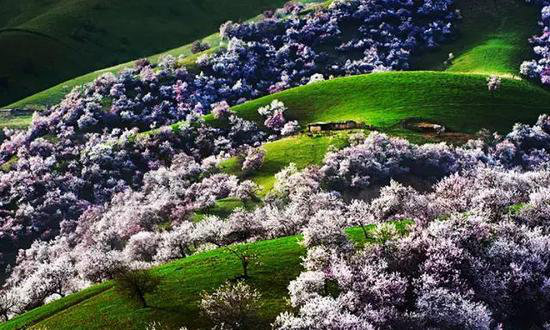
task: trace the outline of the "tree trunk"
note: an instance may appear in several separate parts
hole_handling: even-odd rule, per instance
[[[369,236],[368,232],[363,224],[361,223],[360,225],[364,234],[366,240],[370,239],[369,238]]]
[[[189,247],[188,249],[186,245],[182,246],[181,245],[179,246],[180,254],[183,256],[181,257],[185,257],[190,254],[189,251]]]
[[[146,300],[144,296],[144,294],[138,287],[137,293],[138,299],[140,302],[143,308],[147,308],[148,306]]]
[[[241,259],[243,268],[243,274],[244,278],[248,278],[248,268],[249,262],[246,256]]]

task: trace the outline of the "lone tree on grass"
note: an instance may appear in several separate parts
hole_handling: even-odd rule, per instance
[[[146,270],[132,270],[125,268],[117,272],[114,278],[115,286],[115,290],[121,294],[139,303],[143,308],[150,307],[147,302],[145,295],[154,292],[160,284],[160,279]]]
[[[202,313],[221,329],[253,329],[257,324],[257,313],[261,305],[261,294],[243,281],[239,281],[235,283],[227,282],[215,291],[211,293],[205,292],[201,294],[201,301],[200,306]]]
[[[247,279],[249,277],[248,268],[251,264],[258,264],[259,262],[258,256],[255,252],[251,250],[249,244],[237,243],[224,247],[225,251],[237,257],[241,263],[242,268],[243,272],[242,275],[238,276],[237,278]]]

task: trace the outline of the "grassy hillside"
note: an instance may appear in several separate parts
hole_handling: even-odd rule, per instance
[[[64,97],[68,93],[75,87],[84,85],[94,80],[105,73],[118,73],[129,67],[133,66],[135,61],[131,61],[123,63],[110,67],[94,71],[67,81],[61,83],[8,105],[7,108],[24,108],[39,109],[59,103]],[[160,57],[164,55],[172,55],[176,57],[183,56],[186,57],[182,64],[190,66],[196,66],[194,62],[197,56],[191,53],[191,43],[190,43],[174,49],[147,57],[153,62],[157,62]],[[212,50],[218,48],[220,42],[219,33],[216,33],[200,39],[212,46]]]
[[[470,135],[482,128],[505,132],[516,122],[533,123],[541,113],[550,113],[550,92],[531,83],[514,77],[522,60],[529,57],[528,37],[536,30],[538,11],[519,0],[457,0],[464,17],[460,39],[436,52],[424,54],[413,62],[415,68],[427,71],[381,73],[336,79],[296,88],[248,102],[232,108],[239,116],[259,123],[263,122],[256,110],[276,99],[283,101],[288,108],[285,116],[291,120],[298,120],[303,128],[310,122],[355,120],[392,134],[417,137],[418,133],[406,130],[401,124],[408,119],[419,119],[443,124],[452,132]],[[209,327],[208,321],[198,312],[199,293],[204,290],[211,290],[240,273],[239,261],[218,248],[151,269],[163,279],[160,290],[147,298],[154,307],[142,309],[115,293],[110,282],[88,289],[26,313],[3,325],[0,330],[27,327],[55,329],[83,328],[90,329],[121,328],[142,328],[151,321],[161,321],[168,329],[187,324],[191,329]],[[289,307],[285,301],[287,283],[301,271],[300,258],[305,252],[297,236],[250,244],[251,250],[258,254],[261,264],[251,267],[251,283],[263,293],[260,328],[269,328],[269,324],[277,314]],[[319,164],[330,146],[341,147],[346,145],[347,131],[311,136],[301,134],[265,144],[266,160],[262,168],[248,177],[261,185],[263,194],[274,185],[274,174],[291,162],[302,168],[311,164]],[[70,84],[86,83],[101,73],[95,72],[34,96],[19,104],[45,104],[59,99]],[[215,206],[197,213],[195,220],[199,221],[206,214],[225,216],[236,207],[253,207],[232,199],[217,201]],[[502,87],[495,93],[487,91],[486,80],[488,74],[503,75]],[[235,158],[222,164],[222,170],[240,175],[239,164]],[[363,242],[360,229],[352,229],[348,232],[356,242]],[[448,66],[442,65],[451,51],[456,55],[455,60]],[[208,116],[207,121],[214,125],[224,125]],[[189,48],[180,48],[174,52],[187,52]],[[116,67],[106,70],[120,70]]]
[[[518,75],[520,63],[531,57],[532,50],[527,40],[541,29],[537,24],[541,12],[536,6],[530,5],[521,0],[500,0],[496,1],[464,0],[457,0],[457,7],[462,13],[463,19],[459,26],[459,34],[455,42],[442,46],[438,51],[428,54],[423,54],[413,61],[413,66],[420,70],[448,70],[454,72],[464,72],[509,75]],[[455,58],[449,66],[443,64],[448,58],[449,53],[453,53]]]
[[[521,61],[529,57],[531,50],[527,40],[537,29],[538,9],[519,0],[502,0],[497,3],[493,1],[457,0],[457,8],[461,10],[464,20],[459,24],[460,35],[455,42],[444,46],[438,51],[421,55],[413,59],[413,68],[421,70],[447,70],[454,71],[509,74],[517,73]],[[41,107],[57,103],[74,87],[90,82],[105,72],[118,72],[132,63],[126,63],[91,72],[73,79],[68,80],[11,104],[7,107]],[[183,46],[149,57],[153,60],[157,59],[161,54],[190,55],[190,43]],[[219,44],[219,34],[211,34],[203,40],[214,46]],[[450,52],[454,53],[457,57],[452,66],[448,67],[443,65]],[[321,2],[316,0],[304,0],[301,2]],[[275,4],[277,0],[271,0]]]
[[[215,32],[223,21],[247,19],[268,8],[280,7],[285,0],[160,0],[156,1],[138,0],[107,1],[103,0],[71,0],[47,1],[39,0],[0,0],[0,48],[2,52],[2,60],[0,64],[0,107],[84,73],[160,52],[186,44]]]
[[[23,129],[29,126],[30,123],[32,119],[32,115],[22,115],[20,116],[11,116],[0,118],[0,129],[6,128],[15,129]]]
[[[261,168],[247,176],[243,176],[241,169],[242,164],[236,158],[232,158],[222,163],[219,167],[224,171],[247,179],[251,179],[261,187],[260,195],[264,195],[271,190],[275,182],[274,175],[293,162],[298,169],[302,169],[310,165],[321,164],[327,151],[330,146],[341,148],[347,145],[347,132],[342,132],[337,134],[333,134],[310,136],[303,134],[286,138],[272,142],[266,143],[262,147],[266,152],[266,158]]]
[[[298,120],[302,126],[312,122],[353,120],[377,127],[382,130],[396,128],[405,119],[418,118],[443,124],[452,131],[467,133],[474,133],[483,128],[503,132],[510,130],[515,122],[533,123],[541,113],[550,112],[550,91],[544,89],[522,80],[504,78],[500,89],[494,93],[488,92],[485,75],[442,72],[386,72],[373,74],[340,78],[299,87],[271,95],[236,106],[232,108],[240,117],[260,123],[264,121],[257,112],[258,107],[266,105],[276,98],[289,107],[285,115],[290,120]],[[212,117],[207,118],[213,122]]]
[[[150,270],[163,279],[159,291],[147,297],[153,308],[139,308],[132,302],[117,294],[110,282],[105,283],[66,297],[22,315],[0,326],[0,329],[16,329],[26,327],[41,329],[74,329],[75,327],[84,329],[143,329],[149,322],[156,321],[160,322],[168,329],[173,329],[186,324],[190,329],[207,328],[211,326],[205,318],[200,316],[198,308],[199,294],[204,290],[213,290],[226,281],[240,275],[241,269],[238,260],[223,250],[218,249],[194,255]],[[280,312],[289,309],[285,299],[288,295],[287,286],[301,271],[301,257],[305,254],[305,250],[299,243],[300,235],[254,243],[249,245],[251,251],[257,254],[260,263],[251,267],[249,283],[262,293],[262,306],[260,312],[261,322],[257,325],[257,329],[270,329],[269,325]],[[365,240],[361,230],[357,228],[347,230],[349,237],[358,244],[364,244]],[[401,230],[405,232],[408,221],[397,224]]]

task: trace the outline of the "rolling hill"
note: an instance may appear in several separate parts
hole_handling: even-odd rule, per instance
[[[366,124],[379,131],[398,136],[420,143],[437,141],[462,142],[483,128],[506,134],[518,122],[534,124],[540,114],[550,112],[550,91],[525,81],[503,77],[501,89],[494,93],[487,91],[486,76],[479,74],[418,71],[413,72],[391,72],[349,77],[320,82],[292,89],[245,103],[231,109],[239,116],[262,125],[263,120],[256,110],[276,99],[283,102],[288,108],[284,115],[290,120],[298,120],[302,127],[313,122],[328,122],[352,120]],[[345,145],[347,132],[337,133],[326,133],[310,136],[303,134],[267,143],[263,147],[266,151],[265,163],[260,169],[247,177],[261,186],[263,195],[274,185],[274,175],[292,162],[300,169],[312,164],[320,164],[329,146],[341,147]],[[447,128],[448,133],[441,136],[430,136],[408,128],[404,123],[410,119],[441,124]],[[239,162],[234,158],[222,163],[222,169],[230,174],[241,175]],[[208,116],[207,121],[216,126],[225,124]],[[394,97],[397,90],[400,97]]]
[[[416,57],[412,64],[415,70],[446,70],[454,72],[463,72],[517,76],[520,64],[525,60],[530,58],[532,51],[527,40],[538,31],[537,21],[540,14],[536,7],[528,5],[524,1],[510,0],[491,1],[459,0],[456,5],[462,16],[462,20],[459,26],[460,33],[454,42],[444,45],[434,52]],[[451,52],[454,56],[454,60],[448,64],[444,64]]]
[[[74,0],[50,1],[26,0],[17,1],[4,0],[0,2],[0,47],[2,51],[0,67],[0,106],[4,106],[67,80],[89,72],[175,48],[211,34],[217,30],[220,24],[228,20],[243,20],[259,14],[262,10],[279,7],[285,2],[281,0],[238,1],[186,0],[171,1],[163,0],[154,2],[143,0],[134,1]]]
[[[536,29],[537,10],[512,0],[490,1],[460,0],[458,4],[463,13],[462,35],[452,44],[446,45],[439,51],[418,57],[413,65],[423,71],[403,72],[388,72],[334,79],[295,88],[244,103],[231,109],[239,116],[262,124],[263,120],[257,113],[258,108],[278,99],[288,107],[285,116],[291,120],[298,120],[303,128],[311,122],[353,120],[365,123],[377,130],[423,142],[430,139],[403,126],[403,122],[410,119],[424,120],[445,125],[450,132],[469,137],[483,128],[506,133],[516,122],[533,123],[541,113],[550,113],[550,91],[532,83],[516,77],[519,64],[530,52],[526,38]],[[29,327],[55,329],[74,328],[74,324],[89,328],[142,328],[150,322],[158,321],[168,328],[185,324],[193,328],[209,326],[198,314],[198,292],[215,288],[239,271],[238,261],[227,257],[223,250],[219,249],[201,253],[150,270],[162,278],[161,291],[150,297],[155,308],[139,308],[118,295],[107,282],[61,299],[17,317],[0,327],[6,329]],[[252,270],[251,283],[264,294],[260,328],[267,328],[275,315],[289,307],[285,303],[288,282],[301,271],[300,258],[305,251],[298,243],[300,237],[294,236],[274,240],[252,243],[251,247],[260,257],[262,264]],[[346,145],[348,131],[310,136],[302,134],[267,143],[263,147],[267,153],[263,167],[248,177],[261,185],[263,195],[273,186],[275,173],[293,161],[300,168],[320,163],[330,146],[342,147]],[[218,213],[222,216],[241,204],[231,200],[219,201],[217,210],[205,210],[207,214]],[[486,77],[493,74],[502,76],[502,87],[493,94],[487,90]],[[221,168],[230,173],[241,175],[235,158],[223,163]],[[362,242],[360,229],[351,229],[347,232],[358,242]],[[226,124],[209,116],[205,119],[213,126]],[[450,65],[443,64],[451,51],[456,56]],[[46,94],[41,94],[31,102],[41,103],[46,99]]]
[[[290,120],[298,120],[301,125],[321,121],[334,121],[355,120],[384,130],[393,128],[405,119],[416,118],[442,123],[454,132],[474,133],[483,128],[503,132],[510,130],[515,122],[533,123],[540,114],[549,111],[550,92],[523,80],[503,78],[501,89],[494,93],[488,92],[486,84],[486,76],[477,74],[465,74],[461,73],[409,71],[410,72],[390,72],[340,78],[299,87],[271,95],[236,106],[232,109],[240,116],[246,119],[258,122],[262,121],[256,110],[276,99],[282,101],[290,110],[285,113]]]
[[[536,21],[539,14],[536,8],[516,0],[505,0],[498,3],[489,1],[483,2],[468,0],[458,0],[457,6],[462,12],[463,20],[460,24],[460,36],[455,42],[444,45],[438,50],[434,52],[421,54],[413,59],[412,67],[417,70],[434,70],[438,71],[447,70],[454,72],[467,72],[506,75],[517,73],[517,69],[522,61],[530,55],[531,50],[527,40],[537,29]],[[22,99],[19,97],[17,101],[7,106],[9,108],[41,108],[58,103],[72,88],[92,81],[99,76],[107,72],[119,72],[134,62],[131,61],[106,68],[102,68],[63,82]],[[190,48],[192,39],[188,39],[188,44],[148,57],[153,61],[157,61],[160,56],[166,54],[187,56],[186,64],[192,64],[196,56],[191,56]],[[215,47],[220,43],[218,32],[212,34],[204,33],[203,40]],[[22,119],[14,120],[13,123],[5,122],[0,125],[22,127],[26,125],[26,121]],[[453,53],[456,58],[450,66],[443,64],[449,53]],[[306,0],[305,2],[319,2]]]
[[[203,328],[211,326],[205,318],[199,316],[199,294],[204,290],[209,290],[240,274],[240,262],[222,249],[216,249],[201,253],[151,269],[150,271],[162,279],[161,287],[157,293],[148,297],[155,308],[136,308],[133,302],[122,297],[114,290],[111,282],[105,282],[38,308],[0,325],[0,329],[73,329],[77,324],[87,329],[119,328],[124,329],[142,329],[153,322],[159,322],[162,329],[175,329],[183,323],[192,328]],[[286,300],[288,282],[296,277],[302,269],[301,258],[305,253],[305,248],[299,244],[302,236],[293,236],[283,238],[258,242],[249,244],[251,251],[258,255],[259,264],[252,267],[249,282],[262,293],[262,306],[260,310],[260,322],[256,325],[256,329],[269,329],[272,321],[279,313],[289,309]],[[346,232],[355,243],[361,245],[374,242],[366,241],[361,228],[350,228]],[[400,232],[406,232],[409,221],[403,221],[396,224]],[[367,230],[373,230],[375,226],[370,226]]]

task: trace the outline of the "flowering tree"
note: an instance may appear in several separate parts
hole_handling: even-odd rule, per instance
[[[159,261],[167,261],[175,259],[182,258],[191,254],[191,246],[192,242],[191,238],[192,232],[194,228],[192,223],[184,222],[171,230],[161,234],[158,250],[154,258]]]
[[[229,106],[227,102],[223,101],[222,102],[216,103],[212,105],[212,109],[211,112],[214,117],[214,118],[219,119],[228,117],[230,113]]]
[[[148,262],[152,261],[154,257],[157,253],[159,242],[159,236],[155,233],[144,231],[142,231],[130,237],[127,243],[124,251],[127,255],[130,260],[144,261]]]
[[[493,93],[500,89],[501,85],[501,78],[497,76],[494,75],[487,78],[487,85],[489,92]]]
[[[17,305],[17,300],[13,293],[7,290],[1,290],[0,293],[0,321],[4,322],[8,320],[11,314],[15,312],[15,308]]]
[[[249,148],[246,153],[246,155],[242,164],[242,169],[243,173],[248,174],[254,171],[259,169],[263,165],[265,158],[266,153],[264,149],[258,148]]]
[[[289,285],[292,305],[298,309],[297,316],[285,313],[277,318],[276,327],[282,329],[322,329],[381,328],[398,329],[409,326],[421,328],[429,327],[490,329],[497,324],[521,326],[543,326],[548,319],[548,306],[550,302],[543,292],[549,273],[547,261],[549,255],[540,249],[550,243],[550,237],[537,230],[506,222],[497,224],[489,223],[481,216],[457,215],[446,221],[432,223],[426,228],[417,228],[407,237],[395,239],[383,246],[374,246],[361,251],[344,253],[340,250],[329,250],[325,263],[304,262],[309,268]],[[326,289],[332,284],[338,288],[334,291]],[[529,266],[522,261],[524,257],[530,260]]]
[[[290,121],[286,123],[281,130],[281,135],[284,136],[289,136],[297,133],[300,131],[300,127],[298,121]]]
[[[277,100],[273,100],[269,105],[262,107],[257,110],[259,114],[267,118],[263,124],[268,128],[276,131],[280,131],[284,128],[286,121],[284,117],[284,113],[287,109],[283,102]]]
[[[260,301],[261,297],[260,293],[241,280],[233,284],[229,282],[224,284],[212,293],[202,292],[202,299],[200,305],[201,311],[217,326],[222,328],[237,329],[251,328],[255,321],[256,316],[256,312],[260,309],[261,305]]]
[[[255,263],[258,263],[259,261],[257,254],[251,249],[250,245],[246,244],[236,243],[238,244],[233,244],[225,246],[224,250],[238,259],[241,264],[242,268],[242,275],[237,277],[239,279],[245,279],[249,278],[249,266]]]

